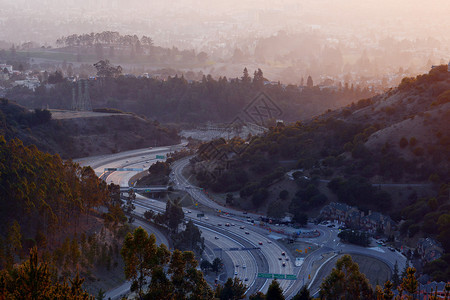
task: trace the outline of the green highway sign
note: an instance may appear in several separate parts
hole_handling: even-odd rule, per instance
[[[156,155],[156,159],[165,159],[165,156],[163,155]]]
[[[264,273],[258,273],[258,278],[277,279],[295,280],[297,280],[297,276],[292,274],[282,274]]]
[[[270,279],[274,277],[272,275],[274,274],[268,273],[258,273],[258,278],[270,278]]]
[[[204,217],[204,214],[203,213],[199,213],[198,212],[197,217]]]

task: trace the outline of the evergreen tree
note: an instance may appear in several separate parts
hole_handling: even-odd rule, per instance
[[[401,280],[400,281],[398,266],[398,262],[396,261],[394,265],[393,273],[391,278],[392,282],[392,283],[395,289],[398,285],[399,285]]]
[[[347,255],[343,255],[336,263],[336,266],[328,276],[324,280],[321,285],[320,294],[322,298],[331,299],[345,298],[346,299],[370,299],[373,293],[370,285],[365,275],[360,272],[358,264],[352,261],[351,256]]]
[[[301,289],[292,299],[293,300],[310,300],[313,298],[310,295],[310,293],[305,284]]]
[[[313,81],[311,76],[308,76],[307,81],[307,86],[308,88],[312,88],[313,86]]]
[[[245,67],[243,71],[243,77],[242,75],[241,80],[244,85],[248,85],[251,81],[251,77],[249,75],[247,68]]]
[[[406,271],[406,275],[402,280],[401,286],[402,290],[407,292],[408,293],[413,297],[415,296],[413,296],[417,291],[418,286],[418,282],[415,276],[415,272],[416,272],[415,268],[409,267]]]
[[[270,285],[267,292],[265,300],[283,300],[286,298],[284,298],[282,290],[277,280],[275,278]]]

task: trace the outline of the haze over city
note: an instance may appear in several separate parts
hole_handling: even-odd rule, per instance
[[[106,299],[205,300],[396,299],[450,299],[450,0],[175,0],[0,0],[0,299]]]

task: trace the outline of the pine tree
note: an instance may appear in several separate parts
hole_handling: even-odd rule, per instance
[[[270,285],[267,292],[266,296],[266,300],[283,300],[286,298],[284,298],[282,290],[277,280],[275,278]]]
[[[384,287],[383,295],[383,299],[388,300],[392,300],[394,296],[393,292],[393,288],[395,288],[395,287],[392,282],[388,280],[385,284]]]
[[[310,295],[310,293],[305,284],[300,290],[292,299],[293,300],[310,300],[313,298]]]
[[[307,86],[308,88],[312,88],[313,86],[313,81],[311,76],[308,76],[307,81]]]
[[[395,288],[400,284],[400,280],[398,266],[398,262],[396,261],[394,265],[393,273],[391,278],[394,289]]]
[[[418,282],[415,276],[416,269],[411,267],[409,267],[406,271],[406,275],[402,280],[401,286],[403,290],[407,292],[412,296],[417,292],[418,284]]]
[[[251,79],[248,72],[247,68],[245,67],[243,71],[243,76],[241,78],[243,84],[246,85],[250,83],[251,81]]]
[[[348,299],[370,299],[373,293],[372,289],[365,275],[360,272],[358,264],[352,261],[351,256],[347,255],[343,255],[336,263],[336,266],[328,276],[323,281],[321,285],[320,294],[322,298],[331,299],[345,298]]]

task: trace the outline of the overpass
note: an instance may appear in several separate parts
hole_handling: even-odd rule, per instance
[[[149,193],[162,192],[166,192],[169,190],[169,186],[159,185],[153,185],[155,186],[137,187],[120,187],[120,191],[123,192],[127,192],[130,190],[132,190],[137,193],[141,192],[142,193]]]

